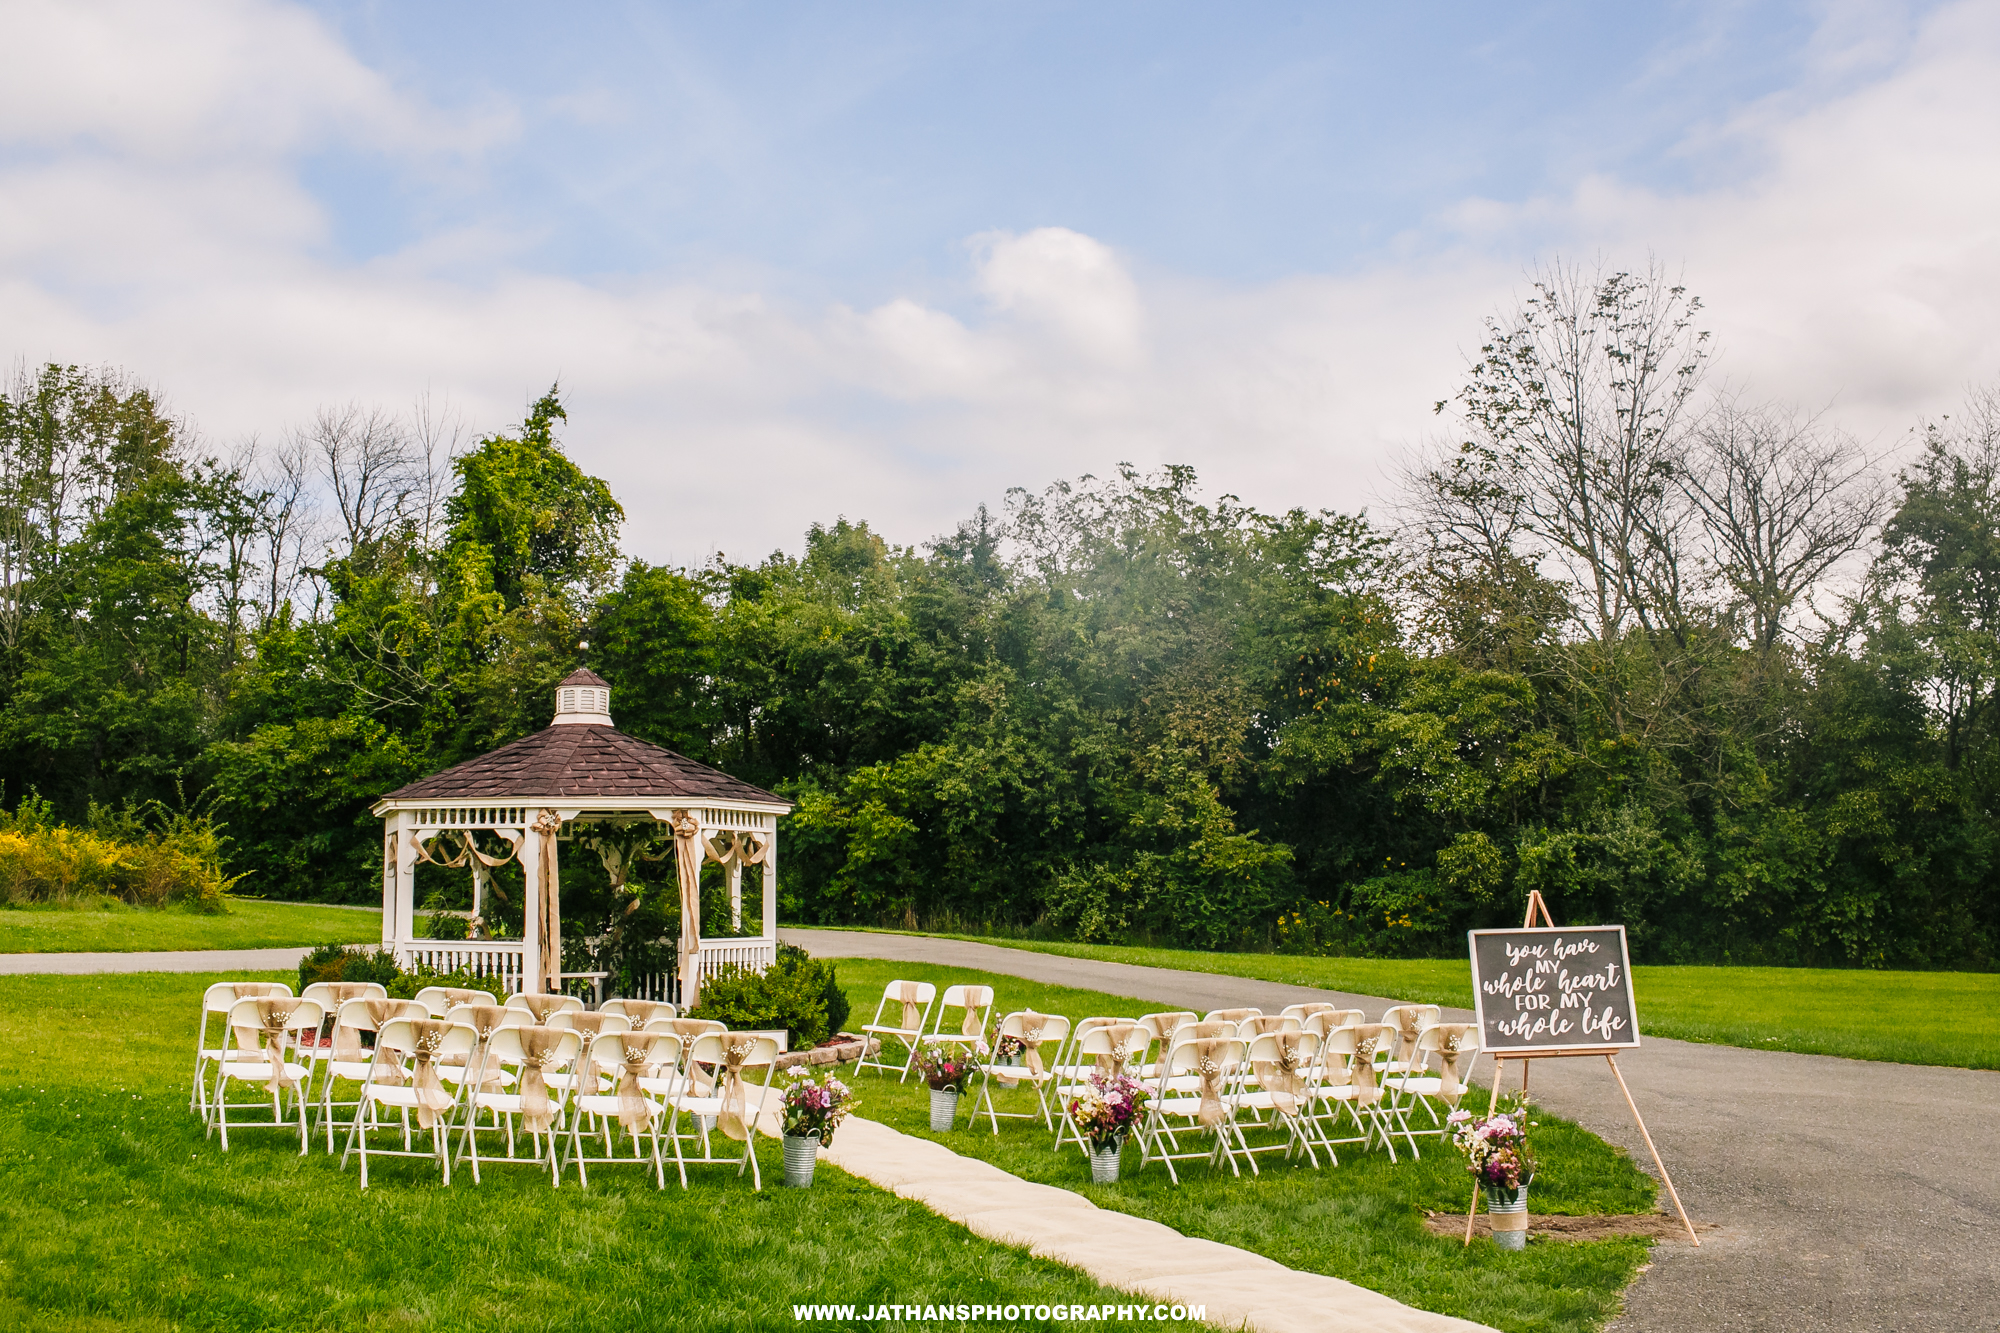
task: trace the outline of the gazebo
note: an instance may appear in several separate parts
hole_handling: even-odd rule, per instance
[[[792,803],[723,772],[619,731],[611,721],[609,683],[583,668],[559,682],[552,726],[389,793],[372,808],[384,822],[383,943],[402,964],[502,977],[510,991],[540,992],[562,987],[559,844],[581,838],[594,843],[616,885],[620,886],[642,846],[665,833],[670,835],[681,900],[682,926],[678,950],[682,1000],[694,1004],[703,977],[730,963],[762,970],[774,962],[777,939],[776,823]],[[521,940],[418,940],[413,933],[417,864],[470,868],[477,918],[494,868],[518,858],[525,874],[526,892]],[[753,937],[700,938],[700,873],[704,859],[725,867],[735,929],[741,929],[743,871],[762,867],[761,930]],[[481,849],[475,835],[485,831],[508,848],[496,855]]]

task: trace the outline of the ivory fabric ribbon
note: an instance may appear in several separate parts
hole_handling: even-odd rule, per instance
[[[1279,1050],[1279,1059],[1252,1061],[1259,1086],[1269,1093],[1277,1110],[1288,1116],[1296,1114],[1302,1084],[1299,1074],[1301,1059],[1298,1049],[1300,1033],[1293,1031],[1274,1034]]]
[[[518,1029],[523,1057],[519,1093],[524,1128],[533,1133],[549,1132],[555,1108],[547,1094],[546,1073],[557,1061],[557,1052],[564,1034],[562,1030],[541,1026],[531,1026]]]
[[[652,1061],[654,1043],[651,1037],[641,1033],[628,1033],[621,1047],[621,1064],[618,1076],[617,1096],[619,1121],[635,1137],[649,1128],[653,1115],[653,1105],[644,1095],[639,1080],[646,1075]]]
[[[1096,1074],[1099,1078],[1107,1080],[1122,1073],[1131,1060],[1135,1042],[1144,1041],[1147,1029],[1137,1024],[1114,1024],[1098,1029],[1109,1039],[1112,1050],[1093,1056]]]
[[[1440,1095],[1455,1108],[1466,1089],[1459,1067],[1460,1061],[1469,1049],[1476,1057],[1477,1049],[1477,1026],[1473,1024],[1440,1024]]]
[[[436,1123],[437,1113],[447,1110],[454,1104],[454,1098],[444,1090],[437,1068],[438,1054],[454,1024],[426,1018],[410,1020],[413,1033],[413,1054],[415,1093],[419,1125],[428,1130]]]
[[[922,1015],[917,999],[919,992],[917,982],[901,982],[895,987],[893,994],[902,1006],[901,1030],[920,1033],[922,1025]]]
[[[298,1087],[298,1080],[289,1075],[284,1055],[287,1027],[301,1002],[290,997],[256,998],[255,1006],[261,1025],[255,1032],[262,1036],[271,1067],[271,1076],[264,1087],[275,1095]]]
[[[727,1136],[738,1141],[747,1141],[749,1131],[746,1124],[747,1098],[741,1072],[746,1060],[755,1047],[756,1038],[731,1036],[724,1039],[724,1090],[717,1117],[717,1124]]]
[[[1223,1037],[1199,1039],[1195,1044],[1197,1055],[1196,1071],[1200,1077],[1200,1102],[1198,1110],[1198,1120],[1204,1127],[1213,1128],[1223,1123],[1228,1117],[1220,1099],[1222,1064],[1231,1042]]]

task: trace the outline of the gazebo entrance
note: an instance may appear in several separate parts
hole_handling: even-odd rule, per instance
[[[702,978],[731,963],[762,970],[774,962],[777,939],[776,822],[793,807],[782,798],[685,757],[620,732],[611,724],[609,684],[588,670],[577,670],[559,684],[552,726],[388,794],[372,808],[384,822],[383,941],[402,965],[501,977],[510,992],[562,989],[562,929],[559,846],[583,836],[596,841],[616,884],[631,866],[614,845],[645,824],[659,825],[670,838],[680,896],[679,1001],[696,1004]],[[495,868],[518,859],[526,881],[521,940],[429,940],[414,937],[415,875],[419,863],[470,870],[477,916]],[[706,860],[724,866],[735,927],[742,923],[742,877],[747,870],[761,870],[761,928],[756,936],[702,939],[700,869]],[[497,854],[482,848],[474,836],[482,831],[507,847]]]

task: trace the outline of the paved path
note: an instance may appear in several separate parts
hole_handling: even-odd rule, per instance
[[[1666,1241],[1628,1294],[1626,1315],[1612,1326],[1621,1333],[1686,1333],[1690,1330],[1884,1330],[1949,1333],[2000,1326],[2000,1073],[1885,1064],[1650,1039],[1619,1062],[1685,1202],[1698,1222],[1719,1224],[1699,1248]],[[959,941],[854,932],[795,930],[783,937],[823,956],[885,958],[976,969],[1198,1009],[1250,1005],[1271,1009],[1308,999],[1352,1000],[1377,1011],[1390,1001],[1241,978],[1084,960]],[[1599,1060],[1547,1060],[1537,1063],[1531,1084],[1537,1101],[1648,1160],[1615,1084]]]
[[[133,972],[233,972],[295,970],[310,948],[270,948],[266,949],[194,951],[0,954],[0,975],[43,974],[83,974]]]

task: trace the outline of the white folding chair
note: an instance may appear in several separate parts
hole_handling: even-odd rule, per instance
[[[905,1047],[906,1056],[900,1067],[891,1065],[878,1058],[870,1059],[865,1048],[855,1070],[875,1067],[887,1072],[893,1068],[900,1068],[902,1081],[906,1082],[937,991],[933,983],[895,980],[886,985],[873,1020],[860,1028],[865,1038],[871,1036],[880,1041],[879,1054],[886,1057],[888,1040],[895,1039]],[[896,1005],[899,1022],[884,1024],[883,1011],[892,1003]]]
[[[507,1007],[518,1009],[531,1015],[533,1024],[547,1025],[553,1016],[560,1013],[579,1011],[585,1008],[580,998],[564,994],[540,994],[516,993],[508,997]]]
[[[1443,1100],[1449,1109],[1455,1109],[1465,1090],[1465,1081],[1481,1048],[1478,1025],[1431,1023],[1418,1034],[1414,1051],[1403,1072],[1385,1078],[1386,1085],[1399,1096],[1399,1109],[1406,1109],[1410,1102],[1422,1105],[1431,1118],[1432,1128],[1405,1132],[1442,1138],[1447,1131],[1432,1099]],[[1433,1058],[1440,1064],[1436,1074],[1429,1072]]]
[[[1041,1049],[1051,1042],[1060,1050],[1066,1042],[1070,1028],[1070,1019],[1059,1015],[1044,1015],[1031,1011],[1016,1011],[1002,1020],[996,1042],[1012,1037],[1022,1041],[1025,1047],[1022,1066],[1002,1066],[989,1059],[976,1062],[976,1070],[982,1077],[981,1092],[968,1119],[968,1127],[974,1122],[983,1106],[994,1133],[998,1134],[998,1118],[1040,1118],[1052,1132],[1056,1127],[1049,1105],[1049,1092],[1056,1079],[1054,1069],[1042,1061]],[[992,1084],[996,1078],[1004,1085],[1031,1084],[1037,1097],[1038,1112],[997,1112],[992,1099]]]
[[[1137,1024],[1137,1019],[1110,1016],[1089,1016],[1076,1021],[1071,1029],[1069,1041],[1066,1046],[1058,1049],[1052,1068],[1059,1082],[1074,1083],[1088,1077],[1095,1067],[1081,1065],[1080,1049],[1083,1041],[1092,1031],[1116,1025]]]
[[[561,1171],[557,1143],[557,1126],[564,1117],[562,1090],[550,1086],[549,1076],[573,1067],[583,1050],[583,1036],[574,1030],[539,1027],[525,1023],[509,1023],[495,1030],[486,1041],[483,1054],[486,1065],[510,1072],[512,1087],[494,1088],[476,1076],[466,1091],[460,1143],[456,1161],[470,1163],[475,1184],[481,1183],[480,1164],[526,1163],[549,1168],[552,1186],[559,1186]],[[507,1138],[507,1155],[504,1159],[479,1154],[477,1116],[481,1110],[504,1121]],[[530,1158],[516,1157],[514,1117],[520,1115],[536,1152]]]
[[[1222,1022],[1240,1023],[1246,1018],[1262,1016],[1263,1011],[1256,1007],[1240,1007],[1210,1011],[1201,1017],[1204,1023]]]
[[[382,1023],[394,1018],[427,1018],[427,1011],[413,1000],[389,1001],[384,990],[381,995],[344,1000],[335,1013],[333,1044],[321,1066],[318,1117],[325,1131],[327,1154],[334,1152],[334,1130],[350,1128],[351,1122],[338,1121],[336,1113],[342,1109],[359,1110],[359,1095],[352,1101],[337,1099],[335,1084],[340,1081],[361,1083],[367,1078],[373,1054],[361,1046],[361,1033],[373,1034],[379,1026],[375,1015],[380,1014]]]
[[[588,1187],[587,1164],[645,1164],[641,1139],[649,1140],[657,1188],[665,1188],[660,1142],[660,1120],[669,1113],[666,1104],[648,1095],[643,1085],[647,1070],[675,1066],[680,1056],[681,1038],[671,1031],[635,1032],[606,1031],[592,1040],[583,1058],[588,1067],[611,1078],[615,1086],[610,1093],[584,1093],[576,1096],[570,1121],[570,1144],[561,1169],[576,1165],[581,1186]],[[581,1125],[587,1115],[602,1122],[605,1147],[604,1156],[590,1156],[585,1150],[586,1139]],[[633,1156],[628,1159],[615,1155],[613,1122],[623,1126],[632,1140]]]
[[[1254,1167],[1256,1153],[1283,1152],[1288,1160],[1302,1150],[1316,1170],[1319,1165],[1314,1145],[1317,1133],[1310,1115],[1320,1039],[1295,1027],[1264,1032],[1249,1039],[1245,1059],[1246,1070],[1239,1080],[1235,1106],[1238,1113],[1248,1111],[1271,1116],[1288,1133],[1285,1142],[1243,1147]]]
[[[1192,1011],[1164,1011],[1141,1015],[1136,1021],[1148,1030],[1153,1044],[1162,1052],[1169,1049],[1175,1033],[1182,1027],[1199,1022],[1199,1016]],[[1150,1062],[1141,1069],[1139,1076],[1149,1080],[1156,1077],[1158,1070]]]
[[[1442,1014],[1441,1006],[1409,1004],[1386,1008],[1379,1022],[1396,1028],[1396,1040],[1383,1062],[1385,1074],[1401,1074],[1409,1071],[1415,1054],[1418,1037],[1423,1029],[1440,1021]]]
[[[368,1188],[369,1156],[430,1157],[439,1167],[448,1186],[451,1166],[448,1135],[459,1099],[445,1090],[436,1070],[437,1061],[452,1055],[465,1056],[473,1050],[478,1040],[472,1027],[430,1019],[394,1018],[382,1024],[376,1034],[374,1053],[340,1160],[343,1171],[350,1156],[359,1150],[361,1188]],[[378,1109],[386,1107],[403,1112],[403,1150],[369,1148],[369,1134],[380,1127]],[[423,1153],[410,1146],[408,1112],[416,1111],[420,1129],[430,1130],[431,1150]],[[411,1081],[392,1084],[383,1081],[399,1063],[403,1075]]]
[[[633,1031],[645,1031],[655,1023],[678,1018],[679,1012],[677,1006],[669,1002],[614,997],[603,1002],[596,1012],[626,1017],[631,1022]]]
[[[209,985],[204,991],[188,1110],[199,1112],[207,1121],[207,1072],[209,1066],[225,1058],[229,1050],[230,1034],[225,1020],[219,1045],[211,1047],[207,1035],[211,1015],[227,1016],[236,1001],[243,998],[290,996],[294,993],[287,984],[274,982],[220,982]]]
[[[1068,1116],[1066,1109],[1070,1101],[1084,1092],[1089,1085],[1088,1080],[1106,1070],[1144,1081],[1143,1070],[1149,1068],[1148,1059],[1154,1040],[1152,1029],[1142,1022],[1114,1023],[1096,1025],[1071,1047],[1077,1062],[1070,1066],[1070,1081],[1058,1081],[1055,1096],[1058,1112],[1054,1150],[1059,1152],[1066,1137],[1075,1140],[1081,1150],[1088,1151],[1080,1132]],[[1143,1124],[1135,1132],[1143,1132]]]
[[[770,1106],[769,1089],[779,1052],[774,1038],[726,1032],[700,1034],[688,1047],[683,1061],[689,1076],[681,1091],[670,1099],[671,1112],[668,1129],[682,1183],[685,1189],[687,1166],[737,1163],[739,1177],[747,1165],[753,1174],[753,1188],[761,1191],[761,1172],[755,1156],[755,1142],[761,1109]],[[729,1135],[725,1114],[731,1104],[730,1072],[733,1067],[742,1083],[743,1105],[740,1111],[728,1111],[739,1120],[745,1146],[740,1158],[714,1156],[708,1124],[712,1122]],[[695,1118],[702,1151],[698,1159],[685,1156],[679,1122],[683,1113]],[[741,1078],[742,1070],[764,1069],[764,1082],[759,1089]],[[704,1089],[696,1082],[696,1071],[704,1065],[713,1069],[713,1085]]]
[[[1326,1135],[1323,1117],[1316,1115],[1323,1143],[1360,1142],[1367,1148],[1379,1138],[1393,1162],[1398,1161],[1392,1135],[1401,1131],[1412,1153],[1420,1156],[1412,1136],[1384,1087],[1386,1054],[1394,1049],[1398,1032],[1392,1024],[1351,1024],[1329,1032],[1322,1047],[1322,1076],[1314,1096],[1317,1103],[1331,1103],[1337,1128],[1339,1107],[1345,1106],[1363,1136],[1359,1140],[1335,1139]]]
[[[548,1082],[574,1097],[602,1092],[605,1076],[588,1058],[591,1044],[598,1035],[621,1034],[630,1030],[630,1020],[621,1014],[590,1013],[579,1008],[560,1011],[550,1017],[546,1026],[579,1032],[584,1042],[586,1055],[570,1072],[550,1074]]]
[[[965,1047],[974,1058],[988,1050],[986,1035],[994,1002],[994,993],[991,986],[956,984],[947,987],[940,998],[932,1019],[932,1031],[923,1039],[938,1042],[947,1048],[956,1045]],[[943,1031],[948,1011],[955,1010],[961,1015],[958,1030],[950,1032]]]
[[[452,1008],[463,1005],[496,1005],[500,1003],[491,993],[483,989],[439,986],[430,986],[419,989],[414,997],[417,1003],[423,1004],[433,1017],[443,1018]]]
[[[230,1129],[293,1128],[282,1105],[285,1092],[292,1094],[302,1156],[308,1148],[307,1089],[312,1069],[294,1058],[301,1036],[308,1031],[316,1036],[325,1014],[320,1003],[287,995],[248,997],[233,1002],[226,1019],[234,1044],[214,1065],[214,1081],[208,1101],[208,1122],[204,1137],[219,1129],[222,1149],[228,1152]],[[261,1083],[269,1094],[272,1119],[230,1122],[227,1092],[230,1082]],[[256,1103],[236,1103],[235,1110],[248,1111],[253,1104],[262,1109],[262,1098]]]
[[[1161,1063],[1155,1093],[1148,1103],[1146,1126],[1140,1136],[1142,1152],[1140,1170],[1155,1157],[1164,1163],[1174,1184],[1179,1184],[1174,1161],[1206,1158],[1212,1164],[1219,1158],[1227,1161],[1234,1175],[1241,1176],[1233,1142],[1241,1137],[1233,1122],[1234,1108],[1232,1094],[1246,1046],[1239,1038],[1223,1036],[1199,1037],[1184,1035],[1176,1039]],[[1174,1120],[1185,1120],[1185,1129],[1209,1131],[1214,1139],[1209,1151],[1178,1152],[1178,1140],[1170,1125]],[[1200,1123],[1204,1083],[1219,1106],[1221,1119],[1211,1126]],[[1192,1094],[1174,1091],[1175,1083],[1192,1079],[1198,1087]]]

